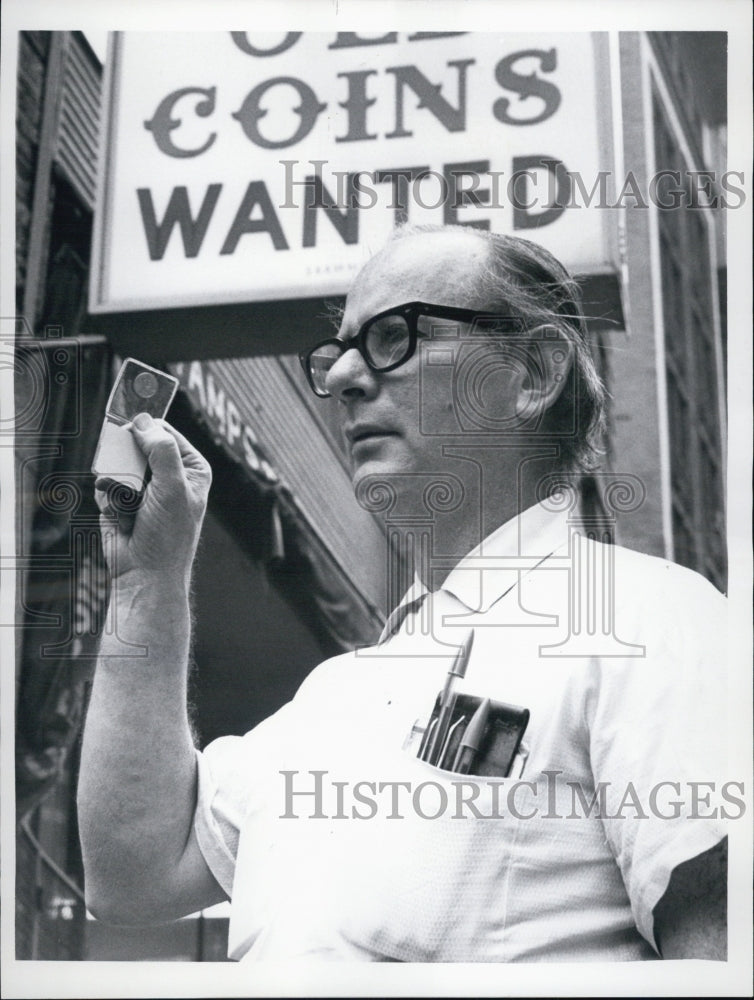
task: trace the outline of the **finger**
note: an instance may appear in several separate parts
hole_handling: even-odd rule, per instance
[[[101,477],[95,481],[95,490],[94,492],[95,502],[101,513],[106,514],[109,510],[108,488],[112,480]]]
[[[101,514],[110,520],[117,520],[117,511],[113,505],[113,497],[114,491],[119,485],[116,480],[106,477],[98,477],[95,481],[95,501],[99,509]]]
[[[115,510],[109,506],[100,513],[100,530],[103,537],[118,536],[127,536],[131,534],[135,525],[135,515],[131,513]]]
[[[166,420],[162,419],[155,422],[172,435],[177,444],[181,455],[198,454],[195,448],[181,432]]]
[[[131,431],[139,447],[146,457],[156,481],[183,478],[183,463],[175,436],[162,424],[157,422],[148,413],[140,413],[133,420]]]
[[[185,467],[203,471],[210,471],[209,464],[204,457],[188,440],[183,434],[165,420],[161,420],[157,422],[173,436],[178,447],[181,458]]]
[[[95,482],[95,501],[102,515],[112,522],[117,522],[128,530],[143,500],[143,494],[135,491],[130,487],[115,480],[100,476]]]

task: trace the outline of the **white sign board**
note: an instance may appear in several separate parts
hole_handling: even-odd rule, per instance
[[[606,165],[600,161],[596,37],[588,34],[397,33],[158,33],[117,33],[108,60],[103,153],[97,209],[91,311],[107,312],[343,294],[363,262],[382,244],[396,222],[462,223],[536,239],[576,271],[602,270],[607,262],[604,190],[586,207],[581,191],[592,191]]]

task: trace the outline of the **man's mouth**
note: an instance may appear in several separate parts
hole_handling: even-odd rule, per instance
[[[352,447],[358,444],[368,441],[390,436],[395,436],[395,432],[387,428],[376,425],[368,425],[356,425],[346,430],[346,436],[349,442]]]

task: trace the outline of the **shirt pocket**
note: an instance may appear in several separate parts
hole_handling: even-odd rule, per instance
[[[354,781],[345,787],[341,804],[344,817],[319,827],[317,842],[321,915],[338,927],[338,932],[350,943],[382,956],[402,961],[504,961],[505,914],[510,857],[518,825],[505,810],[507,787],[513,779],[483,778],[459,775],[420,761],[409,752],[397,750],[382,758],[378,779]]]

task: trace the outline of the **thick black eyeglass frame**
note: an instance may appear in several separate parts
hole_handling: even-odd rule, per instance
[[[319,391],[315,385],[310,362],[311,355],[325,346],[336,345],[341,349],[341,356],[352,348],[357,349],[367,366],[374,372],[385,373],[396,369],[407,362],[415,352],[419,336],[417,328],[419,316],[425,316],[429,318],[448,319],[469,323],[482,319],[511,322],[513,325],[511,333],[522,330],[522,321],[517,317],[448,306],[435,305],[417,301],[413,301],[383,311],[369,318],[359,329],[354,337],[344,340],[335,337],[318,342],[314,347],[299,353],[299,359],[311,390],[320,398],[328,398],[332,394]],[[371,361],[366,352],[366,336],[371,324],[391,315],[402,316],[406,321],[409,338],[407,350],[400,360],[384,366],[378,366]]]

